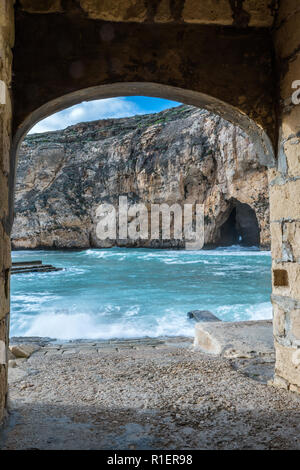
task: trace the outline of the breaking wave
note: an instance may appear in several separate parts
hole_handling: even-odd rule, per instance
[[[35,273],[11,276],[12,302],[11,335],[16,336],[47,336],[66,340],[82,338],[91,339],[132,338],[185,335],[194,336],[194,323],[186,317],[189,310],[209,310],[224,321],[254,320],[272,318],[272,312],[270,300],[271,284],[270,268],[271,260],[269,252],[237,247],[229,247],[225,249],[193,251],[136,249],[130,248],[92,249],[73,252],[65,251],[25,251],[13,253],[13,261],[40,259],[47,263],[66,268],[62,271],[44,274]]]

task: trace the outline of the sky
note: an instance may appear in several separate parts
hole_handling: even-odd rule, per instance
[[[52,131],[62,129],[80,122],[84,122],[102,119],[128,117],[140,114],[146,114],[159,112],[165,109],[174,107],[182,104],[173,101],[155,98],[140,96],[129,97],[120,97],[97,100],[81,103],[54,114],[41,121],[34,126],[29,133],[39,133]]]

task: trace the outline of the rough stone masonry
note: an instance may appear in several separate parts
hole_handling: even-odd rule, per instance
[[[276,355],[276,373],[274,379],[274,384],[300,393],[300,245],[300,106],[293,103],[291,99],[293,81],[300,79],[300,12],[299,1],[280,2],[280,7],[274,33],[274,39],[280,83],[279,112],[278,118],[279,122],[278,163],[276,169],[269,169],[270,205],[273,272],[273,293],[272,298],[274,318],[274,328]]]
[[[2,420],[6,402],[7,390],[7,354],[9,319],[9,271],[11,262],[10,259],[10,232],[8,220],[9,216],[8,200],[9,198],[9,187],[8,180],[10,169],[9,150],[10,152],[12,110],[11,101],[12,56],[11,49],[14,43],[13,1],[3,0],[0,5],[0,84],[1,88],[0,109],[0,352],[0,421]]]

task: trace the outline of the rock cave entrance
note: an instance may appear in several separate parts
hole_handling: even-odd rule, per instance
[[[234,206],[230,211],[227,219],[220,228],[219,245],[224,246],[238,245],[245,246],[260,246],[260,230],[255,212],[248,204],[236,202]]]

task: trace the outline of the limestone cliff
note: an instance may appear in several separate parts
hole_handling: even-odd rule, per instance
[[[257,242],[264,247],[268,247],[270,241],[268,192],[266,169],[260,165],[252,143],[241,130],[207,111],[188,106],[181,106],[160,113],[128,118],[103,120],[70,126],[64,130],[27,136],[21,147],[17,175],[15,218],[12,240],[12,248],[35,248],[39,247],[78,248],[109,246],[115,242],[100,242],[95,233],[96,221],[96,209],[101,202],[117,203],[119,195],[127,195],[129,202],[160,203],[205,203],[205,240],[207,245],[223,245],[241,242],[250,245]],[[136,246],[181,247],[180,241],[172,240],[164,243],[160,241],[136,241]],[[116,242],[120,245],[125,245],[122,241]]]

